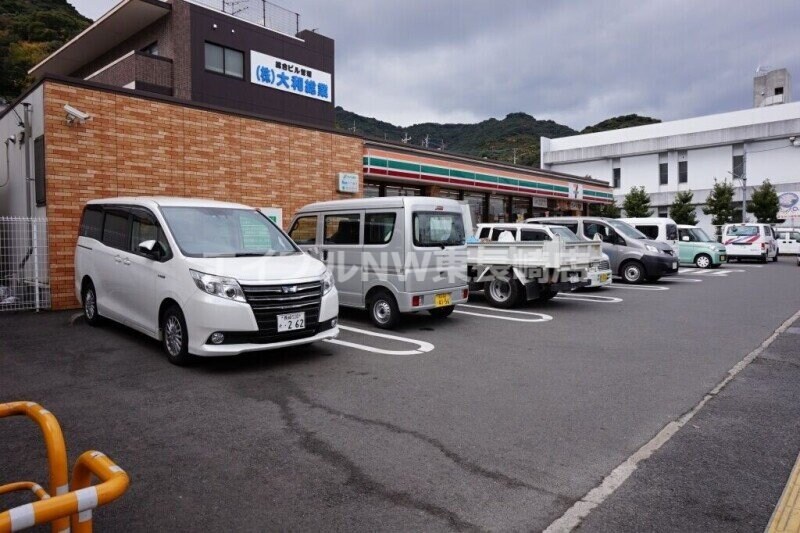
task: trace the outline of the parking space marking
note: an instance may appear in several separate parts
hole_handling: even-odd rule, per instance
[[[736,263],[737,269],[738,267],[755,268],[762,268],[765,266],[763,265],[750,264],[738,262]]]
[[[607,296],[603,296],[582,294],[577,295],[573,294],[564,294],[553,298],[554,300],[575,301],[581,301],[597,303],[620,303],[624,301],[620,298]]]
[[[613,284],[609,287],[605,287],[603,290],[623,289],[627,289],[649,291],[666,291],[670,289],[667,287],[651,285],[629,285],[617,284]]]
[[[691,278],[675,278],[672,277],[668,278],[664,278],[659,281],[662,282],[666,282],[670,283],[675,282],[684,282],[695,283],[702,282],[702,280],[701,279]]]
[[[705,270],[701,272],[697,272],[698,275],[703,275],[706,277],[726,277],[732,273],[745,273],[745,270],[735,269],[720,269],[716,270]]]
[[[523,311],[508,309],[501,309],[485,306],[466,304],[459,304],[454,313],[509,321],[531,323],[544,322],[553,320],[552,316],[546,314],[527,311]],[[472,308],[499,313],[504,313],[533,316],[539,318],[520,318],[512,316],[501,316],[493,314],[482,313],[459,310],[463,307]]]
[[[414,350],[388,350],[372,346],[336,339],[326,339],[325,342],[331,343],[356,349],[369,352],[387,355],[416,355],[429,352],[434,350],[434,345],[427,342],[414,339],[367,330],[339,324],[340,330],[350,331],[369,336],[377,337],[416,345],[419,347]]]

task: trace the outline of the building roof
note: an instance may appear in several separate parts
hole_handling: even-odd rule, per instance
[[[83,31],[32,68],[28,72],[35,80],[39,80],[46,74],[68,75],[90,62],[144,29],[171,11],[172,5],[163,0],[122,0]]]

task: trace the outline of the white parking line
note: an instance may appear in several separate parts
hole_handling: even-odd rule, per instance
[[[529,323],[544,322],[553,320],[552,316],[546,314],[526,311],[522,311],[507,309],[500,309],[491,307],[466,304],[460,304],[453,313],[503,320]],[[480,313],[460,310],[461,307],[474,308],[499,313],[506,313],[524,315],[534,316],[539,318],[519,318],[511,316],[500,316],[492,314]]]
[[[639,290],[650,291],[666,291],[670,289],[668,287],[648,285],[628,285],[618,284],[614,283],[610,287],[606,287],[602,290],[627,289]]]
[[[725,268],[727,269],[705,270],[701,272],[697,272],[698,275],[703,275],[706,277],[710,277],[714,276],[719,277],[725,277],[732,273],[745,273],[745,270],[735,269],[731,269]]]
[[[414,350],[389,350],[338,339],[326,339],[325,342],[331,343],[369,352],[390,355],[415,355],[429,352],[434,349],[434,345],[424,341],[361,329],[340,324],[339,326],[340,330],[351,331],[365,335],[388,339],[417,345],[419,347]]]
[[[563,300],[568,301],[572,300],[577,301],[583,301],[597,303],[619,303],[623,301],[621,298],[606,296],[590,295],[582,294],[578,295],[572,294],[565,294],[563,295],[554,297],[555,300]]]
[[[757,268],[762,268],[764,267],[763,263],[762,265],[750,264],[738,262],[736,262],[736,267]]]
[[[702,280],[701,279],[691,278],[682,278],[670,277],[668,278],[664,278],[659,281],[664,282],[684,282],[695,283],[702,282]]]

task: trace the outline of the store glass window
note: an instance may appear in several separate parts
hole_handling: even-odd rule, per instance
[[[373,198],[380,197],[380,185],[376,183],[364,183],[363,190],[363,196],[366,198]]]
[[[437,197],[453,199],[456,200],[460,200],[460,193],[458,190],[448,189],[440,189]]]
[[[512,197],[511,201],[512,203],[512,217],[511,222],[521,222],[532,216],[531,198],[522,197]]]
[[[486,198],[484,194],[478,193],[474,193],[464,192],[464,199],[469,204],[473,224],[476,224],[485,222],[484,217],[484,213],[486,202]]]
[[[510,197],[498,195],[491,195],[489,199],[489,223],[501,223],[507,221],[510,201]]]
[[[398,196],[422,196],[422,189],[419,187],[408,186],[394,185],[386,185],[385,190],[385,196],[389,197]]]

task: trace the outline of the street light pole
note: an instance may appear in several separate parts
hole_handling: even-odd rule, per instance
[[[733,180],[741,180],[742,184],[742,223],[746,222],[746,184],[747,180],[746,173],[746,151],[742,156],[742,167],[741,174],[737,174],[734,172],[728,172],[732,177]]]

